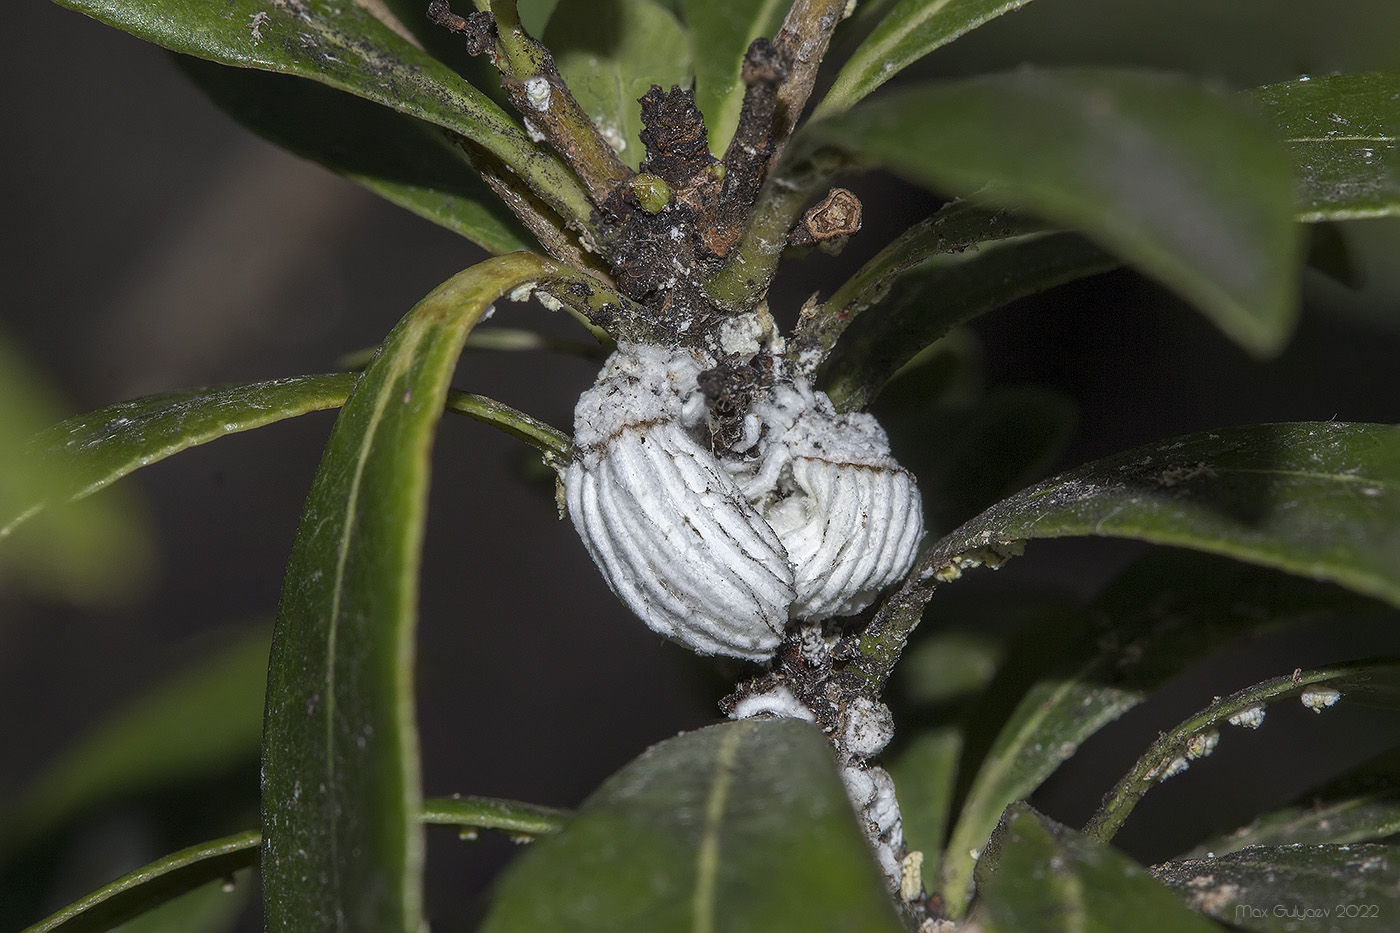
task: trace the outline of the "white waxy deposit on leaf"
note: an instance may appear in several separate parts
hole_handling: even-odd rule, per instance
[[[801,378],[779,381],[753,401],[737,439],[726,450],[711,438],[706,403],[697,378],[715,362],[697,350],[621,344],[575,409],[575,458],[564,474],[568,512],[609,586],[648,626],[701,652],[763,661],[775,651],[790,620],[817,620],[859,612],[908,571],[923,531],[920,499],[913,478],[890,456],[886,434],[869,414],[837,414],[828,398]]]

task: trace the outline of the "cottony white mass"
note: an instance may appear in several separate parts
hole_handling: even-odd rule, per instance
[[[909,570],[923,532],[921,507],[915,480],[890,456],[887,437],[872,415],[836,413],[829,399],[801,377],[780,381],[753,401],[739,439],[731,449],[712,450],[706,404],[697,377],[715,362],[697,350],[623,344],[608,360],[594,386],[582,394],[575,412],[575,458],[564,474],[568,514],[611,589],[651,628],[700,652],[762,661],[774,653],[790,620],[816,620],[857,613]]]

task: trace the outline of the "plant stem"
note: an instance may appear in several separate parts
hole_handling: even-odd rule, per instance
[[[594,205],[601,206],[615,188],[632,176],[632,172],[621,160],[574,98],[546,47],[528,35],[519,21],[515,0],[491,0],[490,7],[495,21],[497,42],[493,61],[506,79],[505,87],[510,100],[527,120],[540,131],[580,179]]]
[[[743,311],[753,307],[766,291],[774,276],[781,256],[788,245],[788,233],[806,208],[847,162],[845,157],[829,150],[820,150],[809,155],[792,158],[788,164],[780,166],[768,180],[738,245],[729,254],[724,265],[706,283],[706,293],[717,306],[731,312]]]
[[[786,17],[783,26],[773,41],[780,53],[792,57],[789,72],[778,93],[778,110],[773,132],[775,143],[773,158],[777,158],[795,129],[809,98],[833,31],[843,17],[847,4],[846,0],[795,0]]]

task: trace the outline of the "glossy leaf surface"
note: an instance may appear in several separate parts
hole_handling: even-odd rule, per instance
[[[1016,208],[1085,233],[1106,250],[1154,277],[1199,307],[1230,337],[1257,354],[1275,353],[1291,331],[1296,314],[1300,237],[1295,224],[1290,160],[1268,128],[1239,103],[1183,78],[1141,71],[1029,70],[926,85],[887,95],[866,106],[810,126],[814,139],[838,146],[871,165],[888,168],[945,194],[971,196],[996,206]]]
[[[295,377],[259,383],[208,387],[143,397],[70,418],[45,431],[38,442],[43,456],[57,471],[62,483],[55,483],[45,499],[30,501],[9,516],[7,525],[0,526],[0,540],[54,502],[81,499],[140,469],[194,446],[315,411],[339,408],[359,375],[349,372]],[[570,439],[552,427],[487,397],[453,390],[447,396],[446,409],[492,425],[558,457],[566,455]]]
[[[1400,802],[1390,795],[1373,795],[1329,802],[1309,807],[1289,807],[1266,814],[1226,836],[1216,838],[1193,849],[1188,858],[1216,857],[1254,846],[1275,846],[1341,844],[1375,841],[1400,832]]]
[[[1304,221],[1337,220],[1400,215],[1400,71],[1309,77],[1256,89],[1245,96],[1279,128],[1297,163],[1299,179],[1299,208]]]
[[[897,0],[870,34],[841,68],[834,84],[815,112],[818,118],[845,111],[917,60],[995,17],[1022,7],[1031,0]]]
[[[1347,933],[1384,928],[1400,904],[1400,852],[1392,845],[1306,845],[1302,846],[1262,846],[1214,858],[1165,863],[1152,869],[1154,875],[1203,913],[1229,923],[1231,928],[1266,933],[1291,933],[1302,930],[1325,930]]]
[[[183,55],[178,65],[216,104],[250,130],[281,147],[325,166],[408,210],[461,235],[495,254],[530,248],[535,240],[513,217],[438,127],[304,79],[246,69],[231,68]]]
[[[1275,677],[1220,699],[1159,737],[1105,798],[1084,831],[1105,841],[1111,839],[1141,798],[1155,784],[1185,770],[1194,759],[1210,754],[1224,724],[1240,726],[1244,716],[1258,714],[1271,703],[1296,697],[1318,715],[1342,700],[1391,707],[1400,706],[1400,662],[1393,658],[1340,664],[1308,671],[1295,670],[1291,675]]]
[[[1348,617],[1384,609],[1382,605],[1339,588],[1208,555],[1166,549],[1148,554],[1115,579],[1093,603],[1054,624],[1055,642],[1040,636],[1007,661],[1007,669],[993,684],[969,727],[974,734],[997,731],[990,748],[976,750],[975,772],[950,843],[946,875],[951,893],[962,889],[974,866],[965,853],[982,845],[1007,804],[1029,797],[1086,739],[1139,704],[1182,669],[1245,634],[1252,635],[1291,624]],[[1003,712],[1006,697],[1020,698],[1009,715]],[[1062,664],[1054,663],[1059,651],[1068,656]]]
[[[422,842],[413,677],[418,575],[432,441],[460,350],[472,325],[506,292],[558,268],[528,253],[498,257],[456,275],[421,301],[397,327],[355,385],[338,418],[306,505],[285,580],[271,657],[264,739],[262,875],[269,930],[399,930],[416,933],[421,923]]]
[[[858,298],[852,306],[833,308],[833,314],[848,321],[818,375],[834,402],[843,410],[863,409],[875,398],[892,376],[918,353],[955,327],[1025,296],[1116,267],[1119,262],[1075,233],[1037,232],[1017,236],[994,238],[953,251],[935,254],[913,268],[875,281],[865,292],[876,309],[872,314],[859,313],[863,300]]]
[[[4,516],[0,540],[40,511],[59,501],[81,499],[138,469],[186,449],[226,436],[310,412],[340,406],[356,376],[350,373],[296,377],[246,385],[208,387],[143,397],[72,417],[45,431],[35,444],[41,455],[59,471],[65,483],[47,499],[31,503],[20,513]]]
[[[773,38],[781,27],[790,3],[785,0],[685,0],[682,4],[686,25],[690,34],[694,62],[696,103],[706,121],[711,151],[718,156],[722,156],[736,128],[745,88],[740,78],[741,65],[751,41],[757,37]]]
[[[437,825],[492,829],[507,832],[518,838],[528,838],[557,832],[563,829],[571,817],[569,812],[555,808],[522,803],[517,801],[473,796],[430,798],[424,801],[422,818],[425,823]]]
[[[859,831],[825,738],[808,724],[796,720],[744,721],[697,730],[656,745],[607,781],[583,806],[565,832],[539,840],[509,869],[499,885],[494,908],[483,929],[492,933],[549,930],[667,933],[671,931],[780,930],[894,933],[901,929],[868,846]]]
[[[643,154],[639,98],[655,83],[668,91],[672,85],[686,86],[691,80],[690,40],[674,15],[652,0],[614,0],[605,4],[590,0],[561,0],[551,16],[543,38],[575,98],[628,165],[636,168]]]
[[[944,538],[923,559],[930,572],[951,577],[977,550],[1035,538],[1087,535],[1131,538],[1210,552],[1334,583],[1400,606],[1400,426],[1328,422],[1249,426],[1196,434],[1152,444],[1077,468],[1006,499]]]
[[[1024,804],[1009,806],[992,842],[978,864],[978,898],[974,918],[979,928],[997,933],[1021,933],[1032,930],[1042,933],[1109,933],[1141,929],[1147,917],[1154,933],[1212,933],[1220,928],[1193,912],[1129,857],[1045,817]]]
[[[518,125],[482,93],[378,19],[365,4],[332,0],[288,0],[280,5],[260,0],[222,0],[216,4],[185,0],[58,0],[61,4],[171,50],[224,64],[301,76],[347,92],[463,135],[511,166],[566,216],[586,221],[590,208],[582,190],[558,160],[535,149]]]
[[[23,931],[28,933],[97,933],[110,929],[174,898],[210,883],[220,883],[241,869],[254,865],[257,861],[259,834],[255,831],[249,831],[187,848],[151,863],[117,880]]]

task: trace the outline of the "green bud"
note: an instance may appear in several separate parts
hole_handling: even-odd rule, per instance
[[[633,177],[630,182],[632,193],[638,203],[644,211],[653,214],[658,213],[666,207],[670,200],[671,194],[670,188],[664,180],[654,175],[642,173]]]

